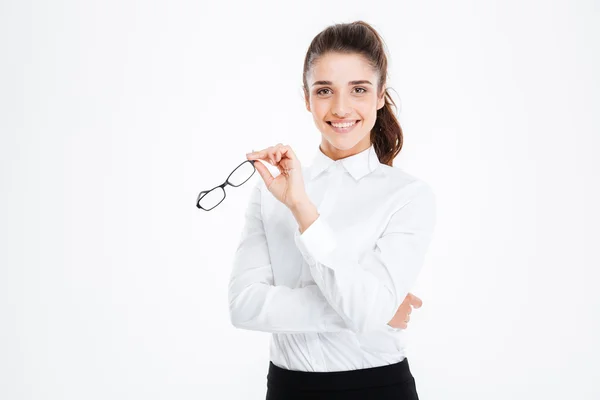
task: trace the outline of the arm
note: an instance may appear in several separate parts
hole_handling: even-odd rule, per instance
[[[333,332],[349,329],[334,309],[330,306],[317,285],[312,285],[301,288],[291,288],[284,286],[273,286],[274,282],[266,238],[261,215],[260,182],[253,188],[245,217],[245,224],[237,250],[234,257],[233,268],[230,278],[228,293],[230,318],[233,325],[237,328],[260,331],[280,333],[325,332]]]
[[[343,319],[351,330],[358,332],[381,329],[391,320],[416,280],[422,266],[427,249],[431,240],[436,217],[435,196],[430,187],[422,181],[417,181],[405,190],[411,190],[411,196],[392,215],[386,228],[373,249],[360,259],[355,250],[336,240],[336,235],[329,226],[326,218],[320,215],[308,226],[302,227],[302,221],[309,221],[315,217],[307,205],[297,208],[294,212],[302,231],[295,231],[295,242],[310,266],[311,274],[327,300]],[[300,209],[305,209],[309,217],[297,215]]]

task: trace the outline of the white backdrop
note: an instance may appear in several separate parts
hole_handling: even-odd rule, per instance
[[[438,224],[418,285],[411,291],[425,301],[409,322],[409,359],[421,399],[599,399],[600,311],[599,281],[600,161],[595,157],[599,142],[600,76],[600,9],[596,1],[302,1],[295,5],[283,2],[111,1],[3,1],[0,5],[0,184],[0,399],[262,399],[266,391],[269,334],[235,329],[228,320],[227,281],[252,184],[227,189],[227,200],[210,213],[195,208],[197,192],[219,185],[248,152],[281,142],[291,145],[306,165],[317,150],[321,137],[301,99],[301,74],[305,52],[314,35],[330,24],[364,19],[382,34],[390,54],[390,87],[402,106],[400,118],[406,145],[394,164],[430,183],[438,197]]]

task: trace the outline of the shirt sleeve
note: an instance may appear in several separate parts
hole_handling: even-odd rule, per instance
[[[361,256],[350,246],[338,241],[326,218],[321,215],[301,234],[297,229],[295,233],[295,242],[310,267],[311,275],[328,301],[343,319],[351,330],[357,332],[383,329],[392,318],[415,282],[423,264],[425,255],[431,240],[436,218],[436,201],[435,196],[429,185],[422,181],[415,181],[410,188],[406,188],[411,194],[391,216],[387,225],[371,251]]]
[[[228,293],[230,320],[235,327],[243,329],[279,333],[326,332],[335,332],[349,329],[337,312],[333,309],[316,284],[298,288],[292,288],[285,286],[275,286],[265,232],[261,215],[260,182],[253,188],[245,215],[245,223],[239,244],[234,257],[233,268],[229,279]]]

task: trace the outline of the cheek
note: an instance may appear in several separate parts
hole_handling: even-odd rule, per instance
[[[377,112],[376,103],[371,104],[371,103],[367,104],[363,104],[360,110],[361,113],[364,119],[375,119],[377,115]]]
[[[315,118],[321,120],[327,115],[327,111],[328,109],[326,105],[325,105],[321,102],[313,102],[311,105],[311,109],[313,114]]]
[[[361,115],[365,118],[372,113],[372,110],[376,109],[376,104],[372,98],[366,97],[355,97],[357,98],[352,98],[347,101],[348,106],[352,108],[354,112]]]

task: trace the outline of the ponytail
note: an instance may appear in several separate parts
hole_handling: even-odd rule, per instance
[[[371,132],[371,141],[378,156],[380,163],[392,166],[393,160],[401,151],[403,143],[403,135],[401,127],[397,119],[394,110],[398,108],[386,88],[385,93],[385,103],[383,107],[377,111],[377,118],[374,126]]]

